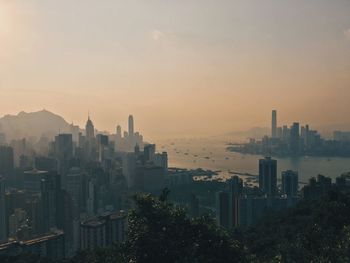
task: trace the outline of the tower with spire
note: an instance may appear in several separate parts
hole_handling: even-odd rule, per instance
[[[90,114],[88,114],[88,119],[86,125],[86,136],[88,140],[90,140],[94,138],[95,138],[95,132],[93,123],[90,118]]]

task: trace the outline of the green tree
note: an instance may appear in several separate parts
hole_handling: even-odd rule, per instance
[[[182,262],[189,262],[193,263],[200,262],[242,262],[246,261],[246,256],[244,247],[238,242],[229,237],[227,233],[219,229],[211,218],[205,216],[197,219],[191,219],[186,215],[186,211],[179,207],[173,205],[167,201],[169,192],[166,188],[161,196],[157,199],[148,194],[140,195],[135,196],[136,209],[131,212],[129,216],[129,223],[128,240],[125,246],[127,250],[128,260],[132,262]]]

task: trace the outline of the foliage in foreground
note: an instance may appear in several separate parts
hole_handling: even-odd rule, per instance
[[[158,200],[149,195],[137,196],[135,199],[137,207],[129,216],[129,235],[127,245],[127,254],[130,260],[138,262],[189,262],[193,263],[200,262],[241,262],[245,260],[245,250],[240,243],[234,240],[226,233],[220,230],[212,219],[206,216],[195,219],[191,219],[186,215],[186,211],[167,202],[167,197],[168,193],[166,189]]]
[[[242,232],[243,241],[249,248],[249,252],[257,257],[260,262],[350,262],[350,193],[341,191],[334,189],[325,198],[317,201],[303,201],[296,207],[282,215],[280,214],[275,215],[256,226],[243,233]]]
[[[350,193],[334,190],[328,196],[321,200],[309,202],[301,202],[298,206],[283,214],[272,215],[255,227],[244,231],[236,230],[230,235],[217,227],[212,219],[206,216],[191,220],[183,209],[168,203],[167,198],[168,192],[164,191],[159,199],[149,195],[141,195],[135,196],[136,208],[129,214],[129,222],[128,241],[120,246],[92,251],[82,252],[64,263],[86,263],[155,262],[179,263],[214,262],[345,262],[350,262]],[[0,257],[0,261],[5,263],[40,262],[45,263],[49,261],[37,257],[24,255],[10,258]]]

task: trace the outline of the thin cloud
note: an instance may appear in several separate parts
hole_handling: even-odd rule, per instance
[[[154,41],[158,42],[161,41],[165,41],[174,40],[176,37],[174,33],[170,31],[165,31],[157,29],[153,29],[151,32],[151,37]]]

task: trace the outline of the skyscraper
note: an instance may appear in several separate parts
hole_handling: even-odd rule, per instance
[[[144,146],[144,154],[145,162],[154,162],[155,160],[156,145],[154,144],[148,144]]]
[[[134,149],[135,145],[135,141],[134,126],[134,120],[132,115],[129,115],[128,124],[128,150],[131,151]]]
[[[259,162],[259,187],[261,191],[268,195],[275,195],[277,192],[277,160],[274,160],[269,157],[264,158],[266,159],[260,159]]]
[[[217,224],[227,229],[230,229],[231,225],[230,224],[230,198],[230,194],[231,193],[222,191],[217,193],[216,194],[216,216]]]
[[[128,132],[128,133],[130,137],[133,137],[134,133],[134,120],[132,115],[129,115],[128,124],[128,129],[129,127]]]
[[[72,134],[59,134],[59,135],[55,137],[55,150],[56,156],[59,162],[68,161],[72,159],[73,157],[73,143]]]
[[[297,196],[298,190],[298,172],[289,170],[282,172],[282,192],[288,196],[289,197],[293,197]]]
[[[88,140],[90,140],[94,138],[95,136],[94,126],[92,120],[91,122],[90,116],[88,116],[88,120],[86,124],[86,136]]]
[[[290,150],[292,154],[296,155],[300,153],[300,138],[299,127],[299,123],[295,122],[292,126],[290,132]]]
[[[127,182],[128,188],[133,187],[135,186],[136,168],[136,157],[135,153],[125,153],[122,158],[122,164],[123,174]]]
[[[272,110],[272,123],[271,132],[272,138],[276,138],[277,136],[277,112],[276,110]]]
[[[70,161],[72,160],[73,156],[73,145],[72,134],[59,134],[59,135],[55,137],[55,152],[58,163],[58,171],[62,176],[63,186],[64,184],[65,187],[66,183],[65,177],[69,169],[70,165]]]
[[[7,237],[6,216],[5,201],[5,181],[3,177],[1,175],[0,177],[0,241],[5,240]]]
[[[6,146],[0,146],[0,175],[7,176],[13,171],[14,167],[14,155],[13,148]]]
[[[115,150],[117,151],[121,151],[122,147],[122,129],[120,125],[117,125],[116,130],[115,145]]]

